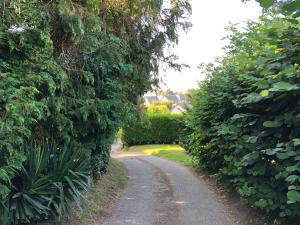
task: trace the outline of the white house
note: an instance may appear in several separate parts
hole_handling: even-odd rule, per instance
[[[182,106],[178,104],[174,104],[171,109],[171,111],[170,109],[171,114],[181,114],[187,111],[182,107]]]
[[[159,100],[158,96],[144,96],[145,104],[147,106],[151,105],[151,103],[155,102],[159,102]]]
[[[170,111],[173,114],[181,114],[185,112],[186,112],[185,102],[186,102],[183,97],[182,99],[181,96],[177,95],[155,96],[144,96],[145,105],[148,106],[149,106],[154,102],[158,102],[162,103],[171,102],[172,104]]]
[[[163,96],[160,101],[161,102],[174,102],[172,103],[176,104],[180,103],[181,99],[182,98],[178,95],[165,95],[167,96]]]

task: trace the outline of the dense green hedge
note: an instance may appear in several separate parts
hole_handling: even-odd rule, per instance
[[[183,119],[184,117],[183,115],[161,114],[147,114],[147,122],[145,123],[138,122],[133,124],[129,124],[123,127],[122,138],[124,144],[128,146],[140,144],[164,144],[179,143],[179,137],[184,127]]]
[[[167,45],[177,42],[178,37],[177,32],[179,28],[187,29],[190,25],[184,20],[191,9],[187,0],[177,0],[169,8],[163,7],[163,2],[157,0],[137,1],[125,0],[119,5],[113,0],[100,1],[96,0],[64,0],[56,1],[34,0],[6,0],[0,2],[0,173],[0,224],[32,224],[38,220],[59,215],[60,219],[64,216],[70,200],[79,200],[75,197],[84,186],[77,182],[75,177],[67,174],[81,169],[79,164],[75,163],[85,159],[87,166],[84,172],[84,183],[87,175],[92,175],[95,180],[106,170],[110,155],[110,148],[116,131],[124,120],[134,118],[139,97],[157,83],[158,65],[162,60],[170,64],[174,57],[167,57],[162,50]],[[59,170],[47,167],[53,165],[45,163],[45,168],[39,167],[40,161],[30,163],[26,150],[22,147],[31,143],[37,143],[32,152],[40,148],[37,144],[46,143],[45,151],[49,150],[49,143],[56,143],[52,155],[43,154],[43,160],[47,161],[47,157],[58,161],[72,150],[57,151],[67,145],[74,146],[73,151],[80,149],[86,158],[76,155]],[[54,187],[50,185],[53,171],[58,178],[54,182]],[[44,189],[50,188],[50,194],[45,197]],[[21,175],[35,173],[36,177]],[[68,167],[71,162],[75,164],[73,169]],[[61,200],[62,204],[57,204],[56,198]],[[68,198],[62,198],[63,192]],[[77,185],[72,184],[73,180]],[[143,18],[148,18],[146,22]]]
[[[193,109],[188,113],[186,130],[188,134],[185,144],[188,150],[198,161],[198,165],[217,174],[220,181],[227,185],[233,186],[243,199],[252,206],[281,217],[300,218],[300,86],[300,26],[299,19],[268,15],[257,22],[249,22],[246,31],[241,32],[234,27],[229,28],[230,45],[226,48],[227,54],[215,66],[209,65],[206,70],[207,78],[200,84],[200,88],[192,99]]]

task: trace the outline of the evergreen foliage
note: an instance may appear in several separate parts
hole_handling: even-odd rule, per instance
[[[97,179],[106,169],[110,153],[110,146],[116,132],[122,121],[131,119],[139,97],[157,83],[158,64],[163,61],[177,67],[172,56],[165,55],[164,48],[177,42],[177,32],[179,28],[187,29],[190,25],[185,20],[190,13],[190,6],[186,0],[176,0],[166,7],[160,0],[144,1],[121,0],[123,1],[107,0],[107,6],[101,14],[98,0],[67,0],[57,1],[35,0],[8,0],[0,2],[1,21],[0,26],[0,196],[3,212],[3,203],[13,193],[14,187],[20,183],[19,175],[30,172],[26,166],[29,160],[22,146],[32,142],[54,143],[59,148],[68,144],[74,145],[78,149],[84,149],[90,158],[93,177]],[[16,218],[19,211],[12,215],[14,224],[21,224],[44,216],[23,219]],[[29,185],[27,191],[33,191]],[[58,158],[61,153],[56,152]]]

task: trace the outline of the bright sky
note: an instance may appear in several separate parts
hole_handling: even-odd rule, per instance
[[[190,0],[193,8],[193,14],[189,21],[192,22],[193,26],[187,34],[182,32],[179,37],[179,45],[175,47],[174,51],[179,57],[180,62],[187,64],[192,68],[188,69],[185,69],[180,73],[170,69],[165,72],[161,72],[160,75],[167,86],[161,85],[162,89],[169,88],[174,91],[184,91],[191,88],[196,88],[198,85],[198,81],[203,80],[205,75],[200,73],[199,69],[196,67],[201,63],[208,63],[214,61],[215,57],[220,56],[224,53],[222,48],[226,45],[226,41],[221,39],[226,36],[225,27],[231,22],[240,24],[248,20],[257,20],[261,12],[259,4],[255,1],[244,3],[240,0]]]

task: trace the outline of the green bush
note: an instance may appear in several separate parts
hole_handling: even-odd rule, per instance
[[[24,153],[27,159],[23,164],[20,172],[11,180],[10,189],[10,193],[5,199],[1,200],[0,211],[3,212],[1,220],[2,224],[31,224],[35,221],[50,219],[54,219],[59,222],[67,213],[69,204],[74,200],[80,208],[83,198],[83,196],[80,191],[89,189],[88,178],[90,171],[89,157],[86,151],[75,147],[71,145],[61,148],[53,144],[42,143],[44,144],[27,144],[24,148]]]
[[[151,104],[151,105],[147,107],[147,112],[150,114],[166,114],[170,113],[170,109],[166,106],[168,105],[156,104]]]
[[[177,31],[180,27],[186,30],[190,25],[184,20],[191,10],[187,0],[179,0],[168,9],[162,6],[163,2],[155,0],[157,4],[147,1],[136,1],[126,0],[121,4],[113,4],[109,0],[105,12],[105,19],[101,17],[99,1],[65,0],[58,1],[30,0],[6,0],[0,2],[0,153],[0,217],[5,220],[3,211],[8,207],[12,223],[18,225],[23,222],[47,218],[49,213],[61,217],[65,211],[63,200],[77,199],[71,189],[67,188],[66,198],[57,199],[60,203],[56,202],[45,207],[44,203],[50,201],[43,193],[36,191],[45,187],[33,186],[31,190],[31,182],[26,175],[33,173],[26,150],[21,147],[28,142],[41,142],[45,140],[56,143],[59,147],[73,143],[77,149],[84,149],[89,156],[90,169],[94,179],[98,179],[101,174],[105,173],[110,155],[110,148],[115,134],[122,122],[135,116],[138,99],[158,81],[155,75],[161,60],[171,63],[174,57],[166,57],[162,51],[166,45],[177,42],[178,36]],[[62,190],[70,180],[61,181],[50,188],[62,194]],[[21,195],[22,188],[18,183],[30,183],[25,187],[36,193]],[[64,157],[65,152],[55,151],[53,158]],[[57,176],[67,176],[62,166],[57,172]],[[42,181],[38,178],[34,182],[42,185]],[[142,18],[150,18],[147,22]]]
[[[147,114],[147,119],[146,123],[139,122],[132,124],[128,124],[123,127],[122,138],[123,143],[128,146],[142,144],[165,144],[178,143],[180,135],[184,126],[183,120],[184,116],[183,115],[161,114]]]
[[[25,141],[32,140],[38,141],[48,139],[62,144],[73,142],[85,148],[91,154],[94,179],[105,171],[109,156],[109,147],[121,122],[133,117],[139,97],[159,81],[156,76],[160,62],[164,61],[178,68],[178,64],[171,64],[175,57],[168,57],[161,51],[166,45],[177,42],[178,36],[177,31],[181,28],[185,30],[191,25],[185,20],[192,10],[187,0],[179,0],[169,8],[162,7],[163,1],[136,1],[126,0],[121,4],[113,4],[113,1],[108,1],[104,19],[101,15],[99,1],[63,0],[59,1],[29,0],[6,0],[0,2],[1,19],[0,28],[0,200],[10,193],[8,187],[11,179],[20,171],[26,158],[20,147]],[[144,18],[150,19],[145,22]]]
[[[230,44],[227,48],[227,55],[220,60],[216,66],[209,65],[206,72],[208,75],[205,81],[201,83],[199,89],[192,99],[193,108],[188,114],[186,121],[187,136],[184,140],[189,152],[198,160],[198,165],[217,174],[220,181],[227,185],[233,186],[243,199],[252,206],[277,216],[295,218],[300,218],[300,116],[300,76],[300,43],[299,20],[275,15],[267,15],[258,22],[249,22],[246,31],[242,32],[234,27],[230,27]]]

